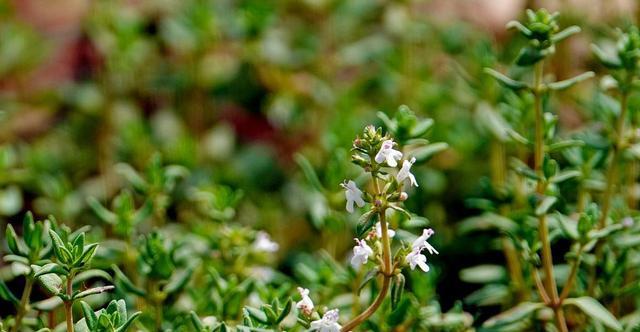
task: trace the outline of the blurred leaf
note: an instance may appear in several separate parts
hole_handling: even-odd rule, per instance
[[[538,310],[545,307],[545,303],[522,302],[516,306],[495,316],[484,322],[483,327],[501,327],[509,325],[520,321],[526,319],[530,317]]]
[[[297,154],[293,157],[297,163],[302,170],[309,184],[315,189],[320,192],[324,192],[324,189],[316,173],[308,159],[301,154]]]
[[[459,273],[461,280],[470,283],[475,283],[486,284],[498,282],[501,282],[507,279],[507,275],[506,270],[503,266],[497,265],[493,265],[485,264],[463,269]]]
[[[580,297],[578,298],[569,298],[564,301],[563,305],[574,305],[581,309],[587,316],[594,320],[598,321],[608,327],[616,331],[621,331],[622,327],[616,318],[601,304],[595,299],[591,297]]]
[[[490,68],[484,68],[484,72],[494,78],[500,83],[510,89],[515,90],[520,90],[528,88],[527,84],[523,82],[517,81],[506,76],[501,73],[494,70]]]
[[[581,74],[572,78],[566,80],[550,83],[547,84],[547,85],[549,89],[558,91],[566,89],[578,83],[593,77],[596,75],[592,72],[590,71]]]

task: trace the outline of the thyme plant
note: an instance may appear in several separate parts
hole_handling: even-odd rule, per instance
[[[391,129],[408,142],[406,151],[396,143],[389,133],[383,135],[382,129],[369,125],[353,142],[351,159],[354,164],[358,165],[367,176],[367,180],[359,185],[353,180],[345,180],[341,185],[345,193],[347,212],[354,213],[356,209],[367,206],[366,211],[359,218],[351,263],[353,267],[358,269],[373,265],[368,271],[360,288],[372,280],[381,279],[379,291],[372,303],[342,326],[338,323],[339,311],[335,309],[327,311],[320,318],[307,289],[299,288],[301,299],[296,306],[301,312],[300,322],[314,330],[325,332],[352,331],[377,312],[389,294],[392,309],[395,309],[400,302],[405,286],[405,277],[402,273],[402,269],[408,267],[413,271],[416,267],[425,272],[429,272],[430,268],[423,250],[433,255],[439,253],[428,241],[435,232],[432,228],[423,229],[422,234],[415,239],[411,245],[403,244],[392,253],[392,242],[397,232],[390,228],[387,216],[393,211],[404,215],[410,219],[414,217],[403,207],[403,202],[408,199],[408,192],[411,187],[418,187],[418,182],[410,170],[416,161],[416,155],[424,158],[446,147],[441,145],[430,145],[423,137],[432,125],[432,120],[418,120],[407,107],[403,106],[398,110],[397,117],[392,120],[385,116],[382,116]]]
[[[607,67],[614,69],[613,80],[620,93],[620,108],[615,117],[611,132],[612,143],[608,153],[603,190],[600,200],[589,202],[588,187],[581,184],[575,205],[566,207],[565,181],[589,181],[599,164],[600,153],[588,155],[585,139],[557,139],[557,117],[551,113],[550,92],[568,89],[578,83],[594,76],[594,72],[587,72],[566,80],[551,82],[545,77],[545,62],[555,53],[558,43],[581,30],[575,26],[560,30],[557,20],[558,14],[541,9],[537,11],[528,10],[526,22],[511,21],[506,27],[514,29],[529,42],[520,50],[515,62],[517,66],[529,69],[532,77],[530,83],[506,76],[492,69],[485,71],[505,87],[517,93],[524,98],[531,97],[530,111],[532,115],[530,125],[533,130],[532,139],[528,139],[529,131],[516,132],[505,122],[495,122],[516,137],[516,141],[530,148],[533,160],[531,168],[525,159],[512,159],[512,168],[517,175],[511,188],[516,196],[524,193],[528,207],[516,199],[503,210],[508,218],[525,223],[523,232],[510,234],[527,265],[522,272],[530,271],[531,280],[537,293],[537,298],[519,303],[513,308],[485,322],[484,326],[497,330],[530,326],[530,322],[518,320],[545,309],[552,313],[555,330],[570,331],[586,323],[574,320],[568,323],[567,314],[575,306],[597,325],[601,324],[613,330],[621,330],[621,324],[602,303],[603,297],[593,297],[597,271],[606,245],[625,228],[620,223],[608,221],[611,216],[611,204],[621,155],[625,149],[627,101],[632,89],[637,63],[637,30],[633,28],[621,37],[617,45],[616,56],[612,58],[599,48],[593,47],[596,57]],[[558,288],[552,242],[560,236],[571,242],[571,249],[566,255],[569,267],[566,278]],[[582,287],[576,290],[582,265],[585,261],[590,275],[585,291]],[[565,157],[577,167],[562,169],[558,157]],[[528,236],[527,224],[535,226],[537,238],[533,239]],[[526,189],[529,183],[532,189]]]

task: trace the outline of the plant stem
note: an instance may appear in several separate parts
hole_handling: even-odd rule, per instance
[[[620,149],[622,148],[624,134],[624,130],[627,108],[628,93],[625,88],[621,96],[620,113],[616,123],[616,140],[610,154],[610,162],[606,176],[606,185],[602,203],[602,213],[599,220],[598,227],[603,228],[606,226],[606,222],[609,212],[615,184],[616,168],[618,162]]]
[[[154,309],[155,313],[155,318],[154,316],[155,324],[155,331],[161,331],[163,319],[163,305],[164,299],[161,293],[160,282],[156,280],[150,280],[148,284],[151,296],[149,300]]]
[[[508,271],[513,288],[518,295],[516,300],[523,301],[528,298],[528,292],[524,286],[525,284],[521,265],[514,245],[508,236],[503,235],[501,239],[503,253],[507,264]],[[494,138],[491,143],[490,155],[491,167],[491,177],[494,189],[502,195],[504,184],[506,180],[505,153],[506,155],[504,143]],[[500,215],[506,215],[507,211],[504,208],[500,210]]]
[[[74,325],[72,308],[73,302],[71,298],[73,294],[72,288],[73,286],[73,280],[74,274],[70,273],[67,279],[66,293],[69,298],[68,300],[64,301],[65,313],[66,318],[67,332],[74,332]]]
[[[384,264],[382,273],[383,279],[382,287],[378,295],[372,304],[363,312],[350,321],[341,328],[341,332],[346,332],[351,331],[371,316],[379,307],[383,302],[387,294],[392,276],[391,254],[387,223],[385,219],[385,209],[378,211],[380,220],[382,237],[383,253],[383,260]]]
[[[557,305],[556,307],[555,305],[554,311],[556,318],[556,325],[557,327],[560,332],[567,332],[569,331],[566,323],[566,319],[565,319],[563,310],[561,305]]]
[[[577,276],[578,269],[580,265],[581,261],[581,257],[583,248],[581,244],[577,252],[576,258],[571,267],[570,273],[566,283],[561,293],[559,298],[559,302],[562,303],[569,295]]]
[[[19,306],[17,309],[14,325],[11,330],[13,332],[18,332],[23,318],[28,310],[30,295],[31,294],[34,282],[34,279],[28,276],[27,275],[25,287],[23,291]]]
[[[597,226],[598,230],[604,228],[609,215],[616,179],[616,169],[619,158],[619,153],[623,144],[625,122],[627,110],[629,78],[627,78],[627,83],[621,94],[620,109],[619,117],[616,120],[615,131],[616,138],[610,154],[609,163],[606,175],[606,186],[602,201],[602,206],[601,215]],[[596,265],[593,265],[589,272],[590,276],[588,286],[588,293],[591,297],[594,293],[597,280],[597,272]],[[596,263],[601,259],[603,248],[603,243],[599,240],[595,247]]]
[[[535,125],[534,169],[539,178],[537,182],[536,193],[542,197],[545,193],[547,184],[544,178],[543,168],[545,144],[544,141],[544,120],[542,104],[542,95],[544,86],[542,81],[543,77],[544,61],[539,61],[534,68],[534,85],[533,89],[534,97]],[[566,322],[559,301],[558,292],[554,276],[553,261],[546,214],[543,214],[538,217],[539,223],[539,237],[542,244],[542,261],[545,274],[545,286],[554,308],[557,326],[560,331],[567,331]]]
[[[536,269],[532,269],[531,273],[536,285],[539,295],[542,300],[546,305],[550,305],[551,304],[551,300],[548,296],[545,289],[544,285],[543,285],[537,270]]]

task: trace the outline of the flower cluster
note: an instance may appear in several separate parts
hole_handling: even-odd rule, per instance
[[[370,183],[361,183],[359,187],[355,180],[348,179],[341,184],[346,198],[346,211],[353,214],[357,208],[364,208],[369,204],[366,212],[361,215],[357,230],[351,263],[353,269],[360,269],[368,265],[374,264],[368,275],[381,275],[384,280],[383,289],[378,295],[378,299],[363,314],[358,315],[342,327],[338,322],[338,309],[326,311],[322,317],[314,311],[314,306],[309,296],[309,289],[298,288],[301,298],[296,306],[311,330],[324,332],[349,331],[367,319],[378,307],[386,294],[392,279],[394,286],[391,295],[392,308],[398,303],[404,287],[404,277],[401,272],[401,268],[407,266],[412,270],[418,267],[425,272],[430,271],[424,251],[438,255],[438,251],[427,241],[435,233],[431,228],[423,230],[410,247],[403,245],[398,248],[397,254],[391,255],[391,240],[395,238],[396,232],[390,228],[390,224],[387,220],[387,212],[393,210],[412,218],[411,214],[402,207],[402,203],[408,198],[408,188],[418,187],[418,183],[411,169],[417,160],[411,152],[403,152],[401,146],[388,134],[382,136],[382,130],[368,125],[361,136],[354,140],[352,161],[370,175]]]
[[[393,148],[397,145],[392,139],[384,139],[381,144],[373,159],[379,168],[387,166],[393,168],[397,167],[402,159],[401,167],[391,179],[395,182],[391,185],[397,188],[397,192],[393,196],[397,196],[398,201],[403,201],[408,198],[408,194],[402,190],[406,184],[417,187],[419,186],[415,177],[411,172],[411,168],[416,161],[415,157],[403,160],[404,154],[400,151]],[[417,266],[425,272],[429,272],[429,267],[426,263],[426,256],[421,253],[425,248],[431,254],[438,254],[434,247],[426,241],[435,233],[432,229],[424,229],[422,235],[414,242],[411,250],[406,256],[406,261],[413,270]],[[352,179],[341,184],[345,191],[346,205],[346,210],[350,213],[354,213],[354,205],[361,208],[365,206],[365,201],[363,192]],[[373,238],[369,236],[362,240],[355,238],[356,244],[353,249],[353,256],[350,263],[356,268],[367,263],[370,257],[374,255],[374,252],[366,241]],[[377,239],[382,239],[381,223],[377,221],[375,234]],[[394,237],[396,232],[387,227],[387,233],[390,238]],[[354,144],[356,151],[359,146],[365,146],[359,138]],[[374,200],[374,205],[381,205],[381,199]],[[370,133],[373,131],[372,127],[368,127],[364,131]]]
[[[310,327],[312,331],[323,332],[339,332],[342,327],[338,322],[339,316],[339,309],[333,309],[326,311],[322,317],[310,322]],[[298,290],[302,299],[296,304],[296,308],[306,317],[311,318],[314,312],[314,306],[313,302],[309,296],[309,289],[298,287]]]

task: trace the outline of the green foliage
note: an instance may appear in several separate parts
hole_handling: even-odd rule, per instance
[[[639,107],[640,35],[634,11],[605,1],[596,9],[572,2],[553,5],[562,15],[512,2],[381,1],[231,1],[223,0],[62,2],[45,8],[28,1],[0,2],[0,235],[0,331],[306,331],[322,325],[330,332],[340,326],[356,331],[636,331],[640,325],[638,269],[640,238],[638,174],[640,163]],[[402,156],[395,167],[375,159],[387,140]],[[345,213],[345,192],[351,180],[365,202],[354,201],[353,213]],[[438,235],[416,244],[417,234],[433,227]],[[411,178],[398,176],[406,161]],[[387,228],[388,246],[382,240],[382,221]],[[353,135],[369,124],[354,142]]]

